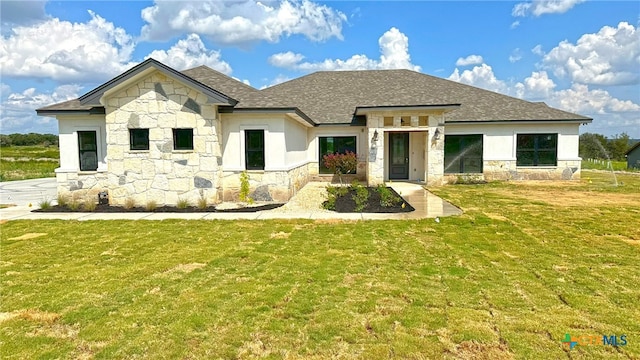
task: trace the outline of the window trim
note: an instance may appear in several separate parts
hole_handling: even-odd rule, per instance
[[[334,173],[328,172],[323,172],[322,159],[324,155],[321,150],[321,138],[355,138],[355,148],[353,152],[358,156],[358,136],[355,134],[338,134],[334,135],[330,134],[324,135],[326,134],[318,134],[317,137],[317,147],[318,151],[317,155],[318,163],[318,175],[330,175]],[[357,166],[356,170],[353,174],[357,174]]]
[[[173,150],[176,151],[193,151],[194,149],[194,141],[193,128],[174,128],[172,129],[173,137]],[[182,132],[180,131],[190,131],[191,135],[190,140],[190,147],[180,147],[180,149],[177,145],[178,143],[177,138],[178,132]]]
[[[481,134],[445,134],[445,148],[443,154],[444,167],[445,169],[444,174],[482,174],[484,170],[484,134],[480,133]],[[447,137],[471,137],[471,136],[480,138],[481,149],[480,156],[480,171],[478,172],[464,171],[464,162],[461,160],[465,159],[465,155],[460,158],[460,164],[458,169],[463,171],[446,171],[447,167],[446,156],[446,141]],[[458,151],[462,154],[456,154],[456,157],[460,155],[464,154],[464,151]]]
[[[149,149],[150,144],[149,137],[149,131],[151,131],[147,128],[129,128],[129,146],[130,144],[129,150],[132,151],[148,151]],[[133,133],[136,132],[140,132],[142,131],[146,131],[146,146],[143,148],[134,148],[134,138]]]
[[[244,169],[251,171],[264,171],[266,166],[266,133],[265,129],[248,128],[243,130],[244,150]],[[249,135],[249,133],[260,132],[262,135],[262,149],[248,149],[248,143],[247,138]],[[262,166],[249,166],[248,160],[250,152],[259,152],[262,151]]]
[[[516,167],[557,167],[558,161],[558,145],[559,133],[516,133],[515,136],[516,163]],[[550,148],[539,148],[538,143],[538,137],[549,136],[550,135],[555,137],[554,160],[554,164],[539,164],[539,151],[551,151]],[[524,151],[533,151],[533,164],[519,164],[519,158],[518,153],[523,150],[519,150],[518,138],[521,136],[534,136],[534,145],[533,149],[527,149]]]

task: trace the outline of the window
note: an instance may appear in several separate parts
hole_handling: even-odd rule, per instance
[[[98,167],[97,144],[97,140],[96,131],[78,131],[78,147],[79,151],[80,171],[96,171]]]
[[[517,134],[516,162],[517,166],[557,166],[557,134]]]
[[[246,170],[264,170],[265,164],[264,137],[264,130],[245,130],[245,154]]]
[[[352,152],[357,154],[356,149],[356,136],[347,136],[343,137],[319,137],[319,174],[332,174],[331,170],[324,165],[323,158],[324,155],[340,153],[341,154],[348,152]]]
[[[193,129],[173,129],[173,136],[174,150],[193,150]]]
[[[130,139],[130,150],[149,150],[149,129],[129,129]]]
[[[482,173],[483,136],[480,134],[478,135],[445,135],[445,143],[444,147],[445,173]]]

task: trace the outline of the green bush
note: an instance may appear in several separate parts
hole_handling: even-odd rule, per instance
[[[337,198],[343,196],[347,194],[349,189],[347,187],[339,186],[333,186],[329,185],[326,187],[327,195],[327,200],[323,204],[323,208],[329,210],[335,210],[335,205]]]
[[[179,209],[186,209],[189,205],[189,203],[187,199],[180,199],[180,197],[177,201],[176,207]]]
[[[358,212],[363,211],[368,201],[369,196],[369,192],[367,188],[362,185],[355,179],[352,183],[351,188],[355,190],[355,194],[351,196],[355,202],[355,206],[354,210]]]
[[[40,209],[46,210],[47,209],[51,208],[51,201],[47,199],[43,199],[45,200],[40,201],[38,205],[39,205]]]
[[[383,184],[379,184],[376,189],[380,196],[380,205],[384,207],[391,207],[397,204],[401,201],[400,197],[395,195],[392,190]]]
[[[253,203],[254,199],[249,196],[250,192],[250,188],[249,177],[246,171],[243,171],[240,175],[240,184],[241,182],[239,197],[240,201],[243,202]]]

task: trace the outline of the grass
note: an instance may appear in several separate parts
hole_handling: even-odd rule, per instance
[[[621,187],[613,187],[610,174],[584,171],[582,182],[516,182],[447,186],[433,190],[466,210],[463,216],[419,221],[324,222],[300,221],[13,221],[2,224],[0,331],[4,358],[257,358],[415,358],[545,359],[550,358],[640,358],[640,270],[640,233],[636,225],[640,214],[640,176],[620,174]],[[629,344],[620,347],[579,345],[571,351],[561,343],[565,334],[580,335],[626,334]]]
[[[59,165],[59,149],[56,147],[32,146],[13,146],[11,147],[4,147],[0,148],[0,181],[7,181],[31,179],[49,177],[55,177],[54,171]]]
[[[582,160],[581,165],[582,169],[587,169],[587,170],[591,169],[600,170],[610,170],[609,166],[606,160],[598,160],[597,163],[592,161],[586,160]],[[627,161],[611,161],[611,165],[615,171],[638,171],[633,169],[627,169]]]

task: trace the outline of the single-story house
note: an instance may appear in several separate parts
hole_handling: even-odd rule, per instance
[[[372,186],[391,180],[422,182],[432,187],[464,177],[479,179],[574,179],[580,176],[580,159],[578,155],[579,126],[593,119],[552,108],[543,103],[530,102],[409,70],[386,70],[317,72],[261,90],[252,87],[205,66],[179,71],[150,58],[78,98],[38,109],[36,114],[58,118],[60,139],[60,166],[56,171],[59,193],[92,194],[106,190],[113,205],[123,204],[129,198],[140,204],[153,200],[159,204],[176,204],[179,198],[193,202],[202,197],[212,202],[238,199],[241,172],[248,172],[251,188],[260,198],[286,201],[310,180],[332,177],[322,161],[323,154],[351,151],[358,155],[356,176]]]
[[[627,159],[627,168],[630,169],[640,169],[640,141],[639,141],[626,151],[625,156]]]

